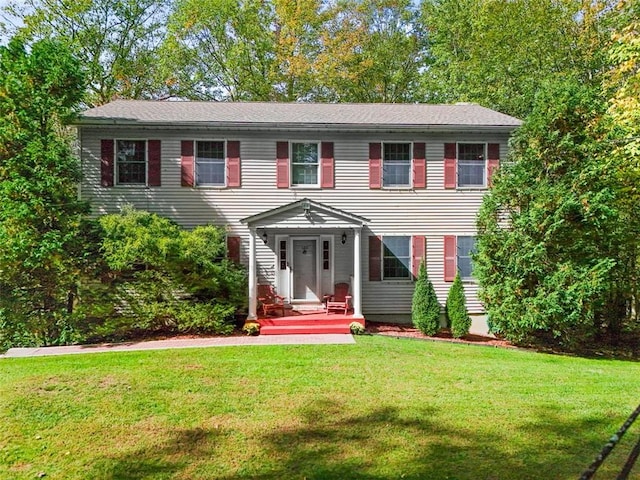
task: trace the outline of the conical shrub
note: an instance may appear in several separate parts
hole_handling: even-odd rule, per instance
[[[448,293],[446,304],[446,313],[453,337],[458,338],[462,337],[468,334],[471,326],[471,319],[466,310],[466,302],[463,284],[458,272]]]
[[[412,321],[414,326],[420,330],[423,334],[431,336],[436,334],[440,326],[440,308],[432,282],[429,280],[424,262],[423,261],[420,265],[412,301]]]

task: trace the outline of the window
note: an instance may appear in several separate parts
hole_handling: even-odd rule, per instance
[[[147,172],[146,163],[146,140],[118,140],[116,146],[116,164],[117,172],[116,176],[118,184],[145,185]]]
[[[486,169],[485,158],[486,160],[485,144],[458,143],[458,174],[457,183],[458,187],[485,186],[485,173]]]
[[[472,236],[457,236],[457,265],[461,278],[466,279],[472,278],[473,265],[472,262],[472,256],[475,252],[476,237]]]
[[[411,143],[385,143],[383,146],[383,187],[406,186],[410,186],[411,156]]]
[[[319,164],[318,143],[291,143],[291,158],[292,186],[310,185],[315,186],[319,185]]]
[[[279,260],[279,269],[282,270],[286,270],[287,268],[287,244],[286,240],[281,240],[279,243],[279,254],[278,252]]]
[[[323,270],[329,270],[330,268],[330,242],[327,240],[323,240],[322,245],[323,243],[322,252],[323,266]]]
[[[383,248],[383,279],[410,279],[411,275],[410,268],[411,254],[410,250],[411,236],[388,236],[382,238]]]
[[[218,186],[225,186],[225,163],[224,142],[220,141],[197,141],[196,146],[195,171],[196,175],[196,185],[201,186],[213,185]]]

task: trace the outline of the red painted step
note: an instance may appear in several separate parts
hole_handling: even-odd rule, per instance
[[[337,315],[333,318],[313,319],[302,317],[264,318],[257,321],[262,326],[284,326],[307,325],[340,325],[349,324],[353,321],[352,317],[348,317]]]
[[[305,324],[273,325],[262,325],[260,331],[260,335],[273,335],[296,334],[346,334],[350,333],[349,323],[335,324],[327,324],[317,321],[313,324]]]

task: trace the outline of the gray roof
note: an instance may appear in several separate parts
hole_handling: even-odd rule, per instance
[[[521,124],[520,120],[476,104],[464,103],[448,105],[426,104],[342,104],[251,102],[205,102],[171,101],[117,100],[105,105],[87,110],[81,115],[79,123],[83,125],[105,124],[195,126],[243,127],[262,128],[373,128],[434,128],[449,129],[454,127],[465,128],[494,128],[511,130]]]

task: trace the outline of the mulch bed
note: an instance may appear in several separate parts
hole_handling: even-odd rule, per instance
[[[472,344],[506,348],[517,348],[513,345],[505,340],[493,337],[471,334],[459,339],[453,338],[449,329],[443,329],[434,336],[427,336],[411,325],[403,324],[383,323],[366,321],[366,331],[371,334],[376,334],[395,337],[412,338],[439,341],[443,341],[455,343]]]

